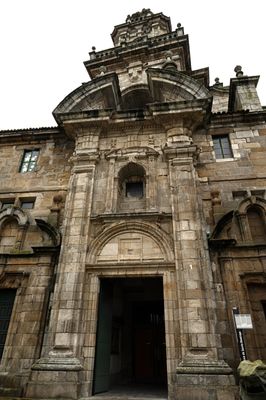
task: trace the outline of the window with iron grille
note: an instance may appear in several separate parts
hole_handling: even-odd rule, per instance
[[[232,158],[233,156],[232,150],[230,142],[229,137],[228,135],[224,135],[220,136],[214,136],[212,137],[213,143],[216,159],[219,159]]]
[[[39,150],[37,149],[33,149],[35,150],[25,150],[24,153],[22,161],[20,167],[20,171],[21,173],[32,172],[36,169],[37,161],[39,154]]]

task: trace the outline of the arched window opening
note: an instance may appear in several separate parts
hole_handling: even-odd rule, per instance
[[[262,211],[258,208],[253,206],[247,210],[247,214],[249,226],[250,231],[252,239],[255,242],[265,242],[266,238],[266,233],[264,216]]]
[[[133,162],[130,162],[120,170],[118,177],[118,196],[120,200],[119,204],[121,208],[143,208],[145,201],[145,176],[146,176],[144,168],[140,165]]]

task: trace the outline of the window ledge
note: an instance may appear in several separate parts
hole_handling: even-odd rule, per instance
[[[234,161],[237,159],[235,158],[223,158],[221,159],[214,159],[218,162],[221,162]]]

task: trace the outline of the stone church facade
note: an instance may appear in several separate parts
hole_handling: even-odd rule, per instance
[[[243,331],[247,356],[250,360],[266,359],[266,171],[266,108],[262,107],[256,89],[259,76],[246,76],[239,65],[235,69],[236,75],[226,87],[218,79],[210,86],[208,68],[192,70],[188,38],[180,24],[173,31],[169,17],[145,9],[126,18],[126,22],[115,27],[112,36],[114,47],[103,51],[92,50],[85,65],[90,79],[67,96],[53,112],[58,127],[0,131],[0,166],[1,176],[0,199],[0,394],[40,398],[88,398],[100,393],[111,393],[113,388],[163,387],[169,400],[226,400],[238,398],[236,369],[240,360],[232,312],[236,306],[242,314],[251,314],[253,329]]]

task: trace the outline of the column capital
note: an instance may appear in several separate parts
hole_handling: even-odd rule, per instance
[[[165,156],[167,160],[172,160],[173,165],[181,164],[185,164],[196,161],[197,158],[200,150],[199,149],[196,145],[190,145],[186,146],[182,145],[177,145],[173,146],[165,146],[163,150],[164,156]]]

